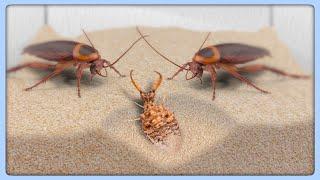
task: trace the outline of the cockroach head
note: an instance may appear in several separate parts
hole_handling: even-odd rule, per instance
[[[189,67],[189,68],[186,74],[186,80],[190,80],[196,77],[200,79],[200,81],[203,74],[203,68],[201,64],[197,62],[193,61],[188,63]],[[189,78],[188,77],[188,73],[190,70],[193,75]]]
[[[100,59],[93,61],[90,66],[91,78],[92,79],[94,75],[98,74],[99,76],[106,77],[107,75],[106,66],[107,68],[108,64],[110,64],[107,60],[103,59]],[[104,76],[101,72],[102,69],[105,69],[105,74]]]
[[[132,76],[133,70],[131,70],[130,75],[131,81],[132,83],[135,87],[140,93],[141,99],[145,102],[154,102],[155,96],[156,94],[155,93],[158,88],[159,87],[161,83],[163,78],[162,79],[162,75],[159,72],[155,71],[159,76],[159,78],[153,82],[153,84],[151,90],[147,92],[142,91],[140,86],[134,81]]]

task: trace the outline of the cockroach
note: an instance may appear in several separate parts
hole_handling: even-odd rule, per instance
[[[140,87],[134,80],[132,76],[133,70],[131,70],[130,75],[131,81],[134,86],[139,92],[141,98],[143,102],[143,107],[144,111],[140,116],[143,131],[150,141],[154,144],[165,144],[166,139],[170,134],[176,135],[180,135],[180,132],[177,120],[176,119],[174,113],[169,110],[162,104],[159,105],[155,103],[155,93],[162,81],[162,76],[159,72],[155,71],[160,77],[154,82],[150,91],[146,92],[142,91]]]
[[[56,64],[52,64],[40,62],[31,62],[25,63],[9,69],[7,72],[12,72],[17,71],[26,67],[46,70],[53,69],[53,72],[43,78],[38,82],[32,86],[24,90],[28,91],[44,82],[59,74],[65,69],[75,65],[76,69],[77,87],[78,92],[78,96],[81,97],[80,90],[80,82],[84,69],[90,68],[90,81],[97,73],[99,76],[106,77],[107,75],[106,67],[109,67],[122,77],[124,77],[113,65],[119,61],[138,41],[142,39],[141,37],[133,42],[126,51],[122,54],[112,63],[104,59],[102,59],[98,51],[93,44],[84,30],[83,32],[90,43],[92,45],[90,46],[86,44],[74,41],[61,40],[55,41],[50,41],[36,44],[28,46],[23,50],[22,54],[26,53],[46,60],[51,61],[57,62]],[[104,67],[106,74],[104,75],[100,72]]]
[[[213,91],[212,101],[215,99],[215,93],[217,76],[216,69],[222,69],[236,78],[243,82],[244,82],[263,93],[269,93],[269,92],[258,87],[246,78],[239,73],[243,72],[252,73],[262,71],[269,71],[277,74],[294,78],[309,78],[309,76],[303,75],[291,74],[275,68],[260,64],[250,65],[241,67],[237,67],[237,65],[246,63],[252,61],[256,60],[265,56],[271,56],[270,52],[266,49],[249,45],[238,43],[226,43],[215,45],[210,46],[202,48],[205,43],[209,37],[211,33],[209,32],[198,50],[193,57],[191,62],[188,62],[180,66],[165,56],[161,53],[155,48],[143,37],[144,40],[155,52],[166,60],[178,67],[180,69],[171,77],[167,80],[171,80],[181,72],[185,69],[187,72],[184,79],[190,80],[196,77],[202,82],[201,78],[203,74],[203,71],[208,71],[211,75],[211,79]],[[188,72],[191,71],[193,75],[190,77],[188,77]],[[137,26],[137,30],[141,36],[143,36],[141,32]]]

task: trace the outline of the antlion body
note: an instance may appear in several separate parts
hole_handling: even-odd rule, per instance
[[[145,103],[144,106],[144,112],[140,115],[140,119],[142,123],[142,128],[147,137],[151,140],[152,143],[164,142],[167,136],[171,134],[180,135],[180,132],[178,124],[176,119],[173,113],[161,104],[162,105],[158,105],[155,103]]]
[[[160,73],[156,72],[159,76],[159,80],[155,81],[152,87],[152,90],[148,92],[143,92],[140,87],[132,78],[132,70],[130,73],[131,80],[133,84],[140,93],[141,98],[143,102],[143,107],[144,111],[140,116],[143,131],[150,141],[155,144],[157,143],[164,144],[166,140],[169,135],[180,135],[179,125],[174,115],[174,113],[169,110],[162,104],[158,105],[158,104],[154,102],[155,94],[156,89],[160,86],[162,80],[162,76]]]

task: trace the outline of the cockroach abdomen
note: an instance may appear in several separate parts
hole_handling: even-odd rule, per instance
[[[58,41],[52,41],[46,42],[30,45],[25,48],[24,49],[22,53],[26,53],[32,55],[48,60],[54,61],[67,60],[72,60],[73,58],[73,51],[74,47],[78,44],[78,42],[72,41],[67,41],[62,40]]]

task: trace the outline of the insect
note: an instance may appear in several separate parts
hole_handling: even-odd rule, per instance
[[[94,48],[94,46],[87,35],[83,29],[83,32],[89,41],[91,46],[79,42],[73,41],[62,40],[56,41],[50,41],[32,45],[28,46],[23,50],[23,54],[26,53],[50,61],[58,62],[56,64],[52,64],[40,62],[31,62],[25,63],[9,69],[7,72],[12,72],[17,71],[26,67],[46,70],[53,69],[53,72],[48,75],[44,77],[38,82],[32,86],[25,89],[26,91],[30,90],[39,85],[59,74],[65,69],[74,66],[76,67],[77,88],[78,92],[78,96],[81,97],[80,90],[80,83],[81,79],[84,69],[89,68],[91,73],[90,76],[91,81],[96,74],[105,78],[108,74],[103,75],[100,71],[104,68],[106,73],[107,73],[106,68],[109,67],[122,77],[124,77],[113,65],[119,61],[138,41],[142,39],[142,37],[133,42],[129,48],[122,54],[112,63],[104,59],[102,59],[97,49]]]
[[[159,105],[155,103],[155,93],[162,81],[162,75],[158,72],[154,71],[159,75],[159,78],[154,82],[150,91],[148,92],[143,92],[138,84],[134,80],[132,76],[133,70],[131,70],[130,75],[131,81],[135,88],[140,92],[140,96],[143,102],[143,107],[141,106],[144,110],[142,114],[140,115],[140,119],[142,123],[142,127],[143,131],[150,141],[154,144],[159,143],[163,145],[168,135],[172,134],[176,135],[180,135],[180,131],[179,128],[178,123],[174,115],[174,113],[169,110],[162,104]]]
[[[212,101],[215,99],[215,93],[217,76],[216,69],[223,69],[234,77],[260,91],[264,93],[269,93],[269,92],[258,87],[246,78],[239,73],[246,72],[250,73],[262,71],[269,71],[277,74],[294,78],[309,78],[309,76],[292,74],[283,71],[275,68],[260,64],[250,65],[241,67],[237,67],[237,65],[246,63],[257,59],[266,56],[270,56],[270,52],[264,48],[256,47],[244,44],[236,43],[227,43],[209,46],[204,48],[202,48],[205,43],[211,34],[209,32],[198,50],[193,57],[191,62],[187,62],[181,66],[175,63],[171,60],[162,54],[157,50],[143,37],[144,41],[158,54],[166,60],[178,67],[180,69],[171,77],[167,80],[171,80],[181,72],[185,69],[187,72],[184,79],[190,80],[196,77],[202,82],[201,78],[203,74],[203,71],[208,71],[211,75],[211,79],[213,91]],[[192,72],[192,76],[188,78],[188,73],[190,71]],[[141,36],[143,36],[141,32],[137,26],[137,30]]]

